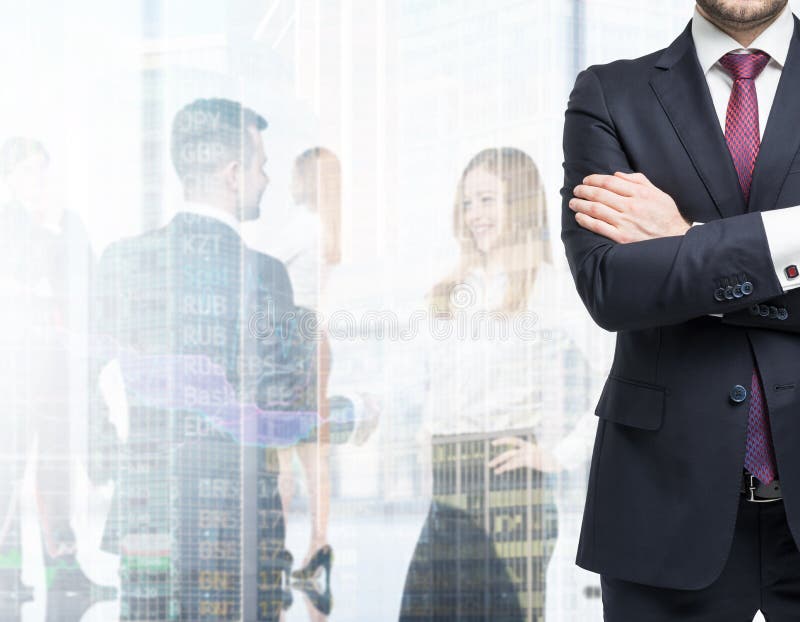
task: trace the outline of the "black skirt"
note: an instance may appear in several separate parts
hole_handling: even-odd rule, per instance
[[[557,538],[557,514],[554,499],[554,476],[529,469],[519,469],[498,475],[489,470],[487,462],[507,448],[492,447],[491,440],[510,433],[499,434],[438,436],[433,438],[433,502],[419,538],[407,574],[400,614],[400,621],[489,621],[496,622],[539,621],[544,619],[546,570]],[[533,433],[525,431],[512,434],[536,442]]]

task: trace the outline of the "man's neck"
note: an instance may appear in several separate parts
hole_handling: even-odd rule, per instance
[[[778,19],[785,7],[773,16],[759,22],[744,24],[728,21],[718,19],[710,15],[698,4],[697,9],[700,14],[740,44],[743,48],[747,48],[773,23]]]
[[[238,221],[239,219],[237,211],[235,207],[230,205],[225,201],[218,200],[213,197],[185,194],[183,199],[187,202],[201,205],[211,209],[226,213],[228,215]]]

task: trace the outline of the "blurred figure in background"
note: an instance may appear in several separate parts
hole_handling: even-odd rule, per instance
[[[115,349],[104,358],[118,361],[127,388],[128,420],[119,446],[102,412],[96,412],[93,456],[107,459],[96,468],[96,481],[111,476],[117,483],[104,546],[121,553],[122,620],[278,620],[292,601],[286,589],[292,559],[284,549],[284,525],[277,484],[278,470],[276,451],[261,434],[270,425],[269,414],[296,408],[297,379],[308,376],[287,346],[283,320],[294,312],[293,293],[286,269],[279,260],[246,247],[240,238],[240,223],[258,218],[261,197],[269,181],[265,171],[266,159],[261,133],[268,124],[260,114],[227,99],[199,99],[179,110],[172,123],[171,158],[183,187],[184,199],[173,219],[162,228],[112,244],[102,255],[98,268],[94,331]],[[256,336],[250,322],[261,313],[270,328]]]
[[[306,313],[319,313],[320,304],[330,271],[341,259],[341,168],[337,157],[327,149],[316,147],[306,151],[296,158],[292,173],[291,192],[293,203],[292,215],[270,251],[285,263],[293,285],[296,305]],[[320,327],[318,335],[305,346],[316,349],[316,390],[309,402],[318,412],[318,425],[294,446],[279,450],[280,470],[280,489],[285,519],[287,520],[295,490],[293,457],[297,454],[304,475],[310,509],[311,532],[307,552],[292,577],[309,587],[308,582],[324,570],[326,590],[321,595],[307,589],[312,604],[325,614],[330,610],[330,579],[333,551],[328,541],[328,528],[330,508],[330,401],[328,397],[328,382],[331,365],[331,346],[324,329]]]
[[[545,574],[559,533],[555,494],[560,473],[579,465],[588,455],[586,434],[576,432],[575,422],[586,410],[587,364],[563,327],[569,308],[559,302],[559,284],[552,265],[543,183],[530,156],[513,148],[485,149],[469,162],[457,187],[453,210],[453,227],[461,248],[457,268],[433,287],[428,297],[432,316],[425,419],[432,435],[433,501],[408,571],[400,616],[403,621],[436,619],[526,621],[543,620],[545,605]]]
[[[4,311],[21,314],[15,320],[3,319],[4,334],[13,336],[21,350],[17,352],[5,381],[13,383],[12,393],[5,393],[17,405],[11,409],[14,414],[4,419],[9,426],[35,433],[38,444],[36,455],[36,498],[42,537],[47,589],[47,620],[78,620],[93,598],[109,598],[114,591],[99,588],[91,595],[91,583],[78,565],[76,536],[71,525],[71,426],[86,414],[86,340],[90,282],[93,257],[85,229],[79,215],[65,208],[53,192],[49,178],[50,156],[40,141],[23,137],[12,137],[0,149],[0,166],[10,201],[2,208],[3,230],[8,239],[3,246],[3,291],[12,298]],[[24,436],[9,431],[7,438],[23,442]],[[24,450],[24,441],[16,450]]]
[[[342,175],[340,162],[334,153],[324,147],[315,147],[305,151],[296,158],[293,166],[291,183],[292,209],[289,222],[282,228],[274,246],[275,255],[285,263],[294,287],[296,306],[318,310],[331,272],[342,261],[341,226]]]
[[[42,258],[31,256],[28,244],[31,226],[29,213],[20,203],[26,196],[34,194],[40,183],[23,183],[36,175],[24,175],[19,163],[33,157],[41,169],[47,165],[43,149],[12,149],[8,140],[3,147],[2,175],[10,200],[4,203],[1,210],[3,242],[0,246],[0,293],[2,297],[0,331],[2,336],[0,382],[3,397],[2,430],[0,437],[0,514],[0,612],[2,619],[19,620],[21,603],[32,598],[32,591],[22,585],[22,554],[20,525],[20,486],[30,445],[35,435],[27,365],[21,363],[27,360],[31,345],[37,342],[44,326],[47,306],[43,297],[34,293],[35,275],[41,275],[44,270]]]

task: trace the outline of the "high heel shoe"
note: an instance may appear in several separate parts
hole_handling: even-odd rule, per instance
[[[292,572],[292,576],[295,580],[292,586],[302,591],[316,609],[322,614],[326,616],[330,614],[332,607],[332,598],[330,586],[331,567],[333,559],[333,551],[329,545],[325,545],[316,551],[307,564],[302,568]],[[315,579],[319,571],[325,568],[325,590],[321,592]]]
[[[293,598],[291,590],[291,582],[290,580],[293,563],[293,557],[288,550],[284,549],[278,554],[278,560],[281,571],[281,593],[282,609],[286,610],[290,608],[293,602]]]
[[[331,545],[324,545],[316,551],[307,564],[303,567],[291,573],[292,578],[303,582],[313,580],[320,569],[324,568],[326,572],[326,585],[330,585],[330,579],[331,567],[333,559],[333,553]]]
[[[315,584],[309,580],[305,582],[300,582],[293,584],[297,589],[301,590],[311,603],[322,615],[326,616],[330,615],[332,608],[332,598],[330,586],[326,586],[325,591],[321,593],[317,589]]]

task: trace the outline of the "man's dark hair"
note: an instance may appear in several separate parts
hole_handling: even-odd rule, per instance
[[[39,141],[35,139],[18,136],[7,138],[0,149],[0,175],[4,179],[8,177],[21,162],[34,155],[42,155],[48,163],[49,161],[49,155],[43,144]]]
[[[175,116],[172,127],[171,142],[171,156],[176,172],[184,185],[194,185],[205,177],[232,161],[240,161],[247,166],[254,154],[254,143],[246,130],[251,126],[260,131],[267,127],[267,121],[260,115],[237,102],[225,99],[214,98],[212,99],[198,99],[183,107]]]

